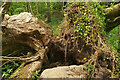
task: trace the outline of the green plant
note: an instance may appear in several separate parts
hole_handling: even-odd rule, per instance
[[[2,78],[7,78],[11,75],[12,71],[13,73],[15,69],[20,66],[20,63],[15,62],[11,62],[6,64],[2,67]]]
[[[41,70],[36,70],[38,71],[32,72],[33,74],[32,78],[35,79],[39,77],[41,75],[39,74]]]
[[[96,75],[95,70],[93,65],[89,64],[88,65],[88,72],[90,76],[88,77],[92,78],[96,77]]]
[[[72,16],[72,20],[70,17],[69,22],[70,22],[69,24],[71,25],[71,21],[73,21],[73,26],[71,27],[74,27],[74,32],[79,33],[79,36],[77,34],[76,38],[79,37],[83,39],[88,41],[86,42],[92,42],[90,41],[93,37],[96,38],[95,34],[97,33],[93,32],[92,32],[92,34],[95,36],[90,37],[91,34],[91,31],[94,31],[92,30],[96,28],[97,30],[98,28],[98,33],[103,33],[101,34],[106,35],[105,31],[104,33],[105,21],[104,23],[105,18],[104,15],[105,15],[103,11],[103,7],[98,3],[93,2],[87,3],[87,5],[82,6],[80,5],[85,4],[83,3],[78,4],[80,3],[76,4],[81,6],[79,6],[80,8],[80,9],[77,15],[76,13],[74,14],[68,14]],[[76,3],[72,3],[74,4]],[[71,5],[73,6],[75,5]],[[100,32],[99,30],[100,28]],[[96,21],[93,21],[94,20]],[[92,25],[93,24],[95,25]]]
[[[97,74],[95,72],[94,65],[93,65],[89,63],[87,64],[85,64],[83,65],[88,67],[87,71],[88,73],[88,78],[95,78]],[[88,60],[91,61],[91,59]]]

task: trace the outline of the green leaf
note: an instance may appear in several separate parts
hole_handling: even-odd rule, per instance
[[[32,76],[33,79],[35,79],[35,76]]]
[[[13,72],[13,68],[9,69],[6,71],[9,73]]]
[[[36,72],[31,72],[34,74],[36,74]]]

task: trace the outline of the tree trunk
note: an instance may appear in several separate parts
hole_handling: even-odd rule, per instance
[[[40,3],[36,2],[36,6],[37,16],[39,13],[39,4]]]
[[[28,2],[28,3],[30,10],[31,14],[32,13],[33,16],[34,14],[31,6],[31,2]]]
[[[4,16],[8,11],[11,4],[11,2],[4,2],[0,9],[0,19],[4,20],[2,19],[4,19]]]
[[[30,10],[29,3],[29,2],[26,2],[26,3],[27,12],[31,12],[30,11],[29,8]]]
[[[51,22],[51,11],[50,6],[50,2],[47,2],[48,11],[47,14],[48,18],[47,22]]]

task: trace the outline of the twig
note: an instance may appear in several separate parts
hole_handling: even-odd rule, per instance
[[[34,56],[26,58],[17,57],[13,57],[1,56],[0,59],[2,61],[10,61],[8,60],[13,61],[29,61],[38,59],[38,56]]]
[[[11,60],[7,61],[3,63],[2,64],[0,67],[0,68],[6,64],[10,62],[14,62],[13,61],[9,61]]]
[[[67,58],[66,60],[67,56],[67,52],[68,40],[66,41],[65,52],[65,63],[67,62]]]

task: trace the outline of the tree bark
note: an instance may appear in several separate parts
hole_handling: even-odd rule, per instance
[[[52,34],[51,28],[48,26],[42,21],[38,19],[35,21],[36,18],[31,16],[31,17],[27,18],[32,14],[29,14],[26,12],[19,14],[17,18],[17,20],[15,16],[8,17],[10,18],[5,17],[6,21],[5,19],[2,23],[4,26],[3,33],[3,37],[2,35],[3,40],[2,44],[3,48],[2,47],[3,54],[8,57],[2,57],[6,59],[12,58],[9,60],[11,61],[15,61],[13,60],[17,59],[17,61],[23,61],[23,63],[11,76],[11,78],[31,78],[33,74],[31,73],[37,70],[42,68],[43,61],[46,61],[47,58],[46,57],[48,49],[48,45],[50,40],[50,38],[49,38]],[[26,54],[22,51],[28,51],[28,50],[24,48],[26,45],[26,48],[29,48],[29,50],[33,50],[37,53],[34,54],[32,51],[32,57],[27,57],[27,59],[24,55],[25,58],[14,57],[15,56],[19,56],[21,52],[22,53],[25,55]],[[20,49],[21,51],[16,54],[17,55],[11,54],[10,56],[13,56],[11,57],[9,57],[9,54],[8,53],[10,49],[12,53],[13,51],[18,50]],[[27,22],[25,22],[24,21],[25,18],[27,20]],[[4,25],[5,22],[8,25]],[[25,50],[21,50],[23,46],[23,48]],[[30,23],[28,20],[31,20]],[[23,25],[23,22],[25,23]],[[8,47],[7,49],[5,48]],[[21,45],[22,47],[20,47]],[[17,45],[18,44],[20,45]],[[26,59],[28,60],[25,60]]]

